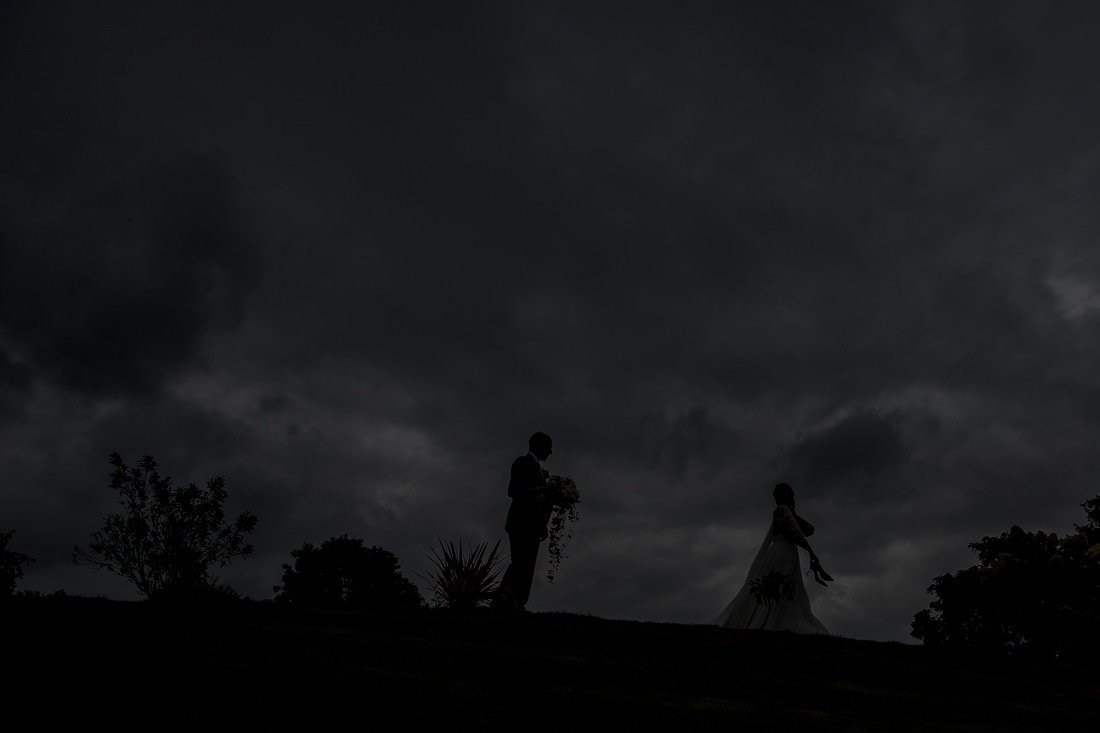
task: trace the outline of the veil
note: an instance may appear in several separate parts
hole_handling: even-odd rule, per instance
[[[757,552],[746,576],[746,582],[750,579],[757,577],[760,573],[767,551],[773,543],[773,526],[769,523],[769,527],[761,544]]]
[[[724,626],[737,607],[742,598],[749,590],[749,581],[759,576],[767,556],[767,552],[773,544],[772,533],[773,526],[770,522],[765,536],[753,560],[745,577],[741,591],[732,599],[719,616],[710,622],[711,625]]]

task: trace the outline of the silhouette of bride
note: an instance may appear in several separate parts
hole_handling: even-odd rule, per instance
[[[710,623],[727,628],[781,630],[803,633],[828,633],[827,629],[813,614],[803,582],[798,547],[803,547],[810,555],[810,570],[819,584],[833,580],[822,568],[818,558],[806,539],[814,530],[813,526],[795,513],[794,491],[787,483],[778,483],[772,491],[776,505],[768,533],[748,572],[745,584],[721,614]]]

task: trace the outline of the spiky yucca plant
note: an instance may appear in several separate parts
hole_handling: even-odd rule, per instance
[[[489,551],[487,542],[464,551],[461,541],[457,544],[452,541],[439,539],[439,549],[432,548],[428,556],[438,570],[423,577],[430,582],[436,605],[457,610],[472,610],[490,602],[498,584],[499,566],[504,558],[500,551],[500,539]]]

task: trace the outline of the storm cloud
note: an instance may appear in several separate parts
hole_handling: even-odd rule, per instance
[[[395,552],[414,581],[437,537],[492,542],[503,536],[508,466],[536,429],[555,437],[551,469],[577,479],[582,520],[554,584],[536,583],[530,607],[655,621],[708,622],[736,592],[767,528],[774,482],[793,483],[801,511],[819,528],[812,541],[837,583],[810,590],[817,615],[836,634],[904,641],[932,577],[973,562],[966,544],[1014,525],[1066,533],[1095,489],[1100,409],[1099,147],[1100,95],[1093,81],[1095,9],[1085,5],[794,2],[696,5],[376,4],[199,3],[173,8],[137,3],[7,5],[0,25],[0,135],[0,459],[7,486],[0,500],[0,530],[17,530],[11,546],[36,558],[20,587],[133,597],[130,588],[68,560],[113,507],[106,456],[153,454],[179,483],[226,476],[230,507],[258,514],[255,557],[231,565],[222,578],[250,597],[269,597],[293,548],[346,533]]]

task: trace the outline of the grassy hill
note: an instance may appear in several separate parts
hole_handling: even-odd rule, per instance
[[[8,714],[36,722],[115,730],[245,730],[252,731],[435,730],[733,730],[743,725],[782,729],[857,731],[1094,730],[1100,715],[1100,684],[1095,673],[1061,666],[944,656],[917,646],[770,632],[731,631],[704,626],[617,621],[569,614],[528,614],[518,617],[433,611],[402,617],[326,612],[290,613],[269,603],[244,603],[227,608],[167,612],[145,604],[74,598],[16,599],[0,606],[6,637],[6,666],[18,674],[5,688]]]

